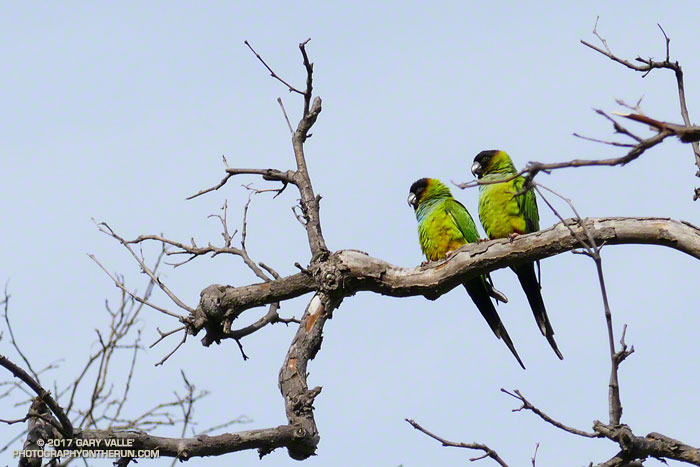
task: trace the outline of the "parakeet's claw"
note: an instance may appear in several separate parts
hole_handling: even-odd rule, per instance
[[[477,238],[477,243],[484,243],[490,241],[490,239],[484,238],[479,238],[478,240]]]
[[[489,284],[488,285],[488,291],[490,296],[496,300],[496,302],[508,303],[508,298],[501,292],[493,287],[493,285]]]
[[[512,243],[516,237],[517,237],[521,234],[513,232],[515,233],[510,233],[508,236],[510,242]]]

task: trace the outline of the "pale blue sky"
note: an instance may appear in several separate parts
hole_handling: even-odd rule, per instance
[[[281,96],[294,123],[298,120],[302,102],[270,77],[242,42],[248,39],[280,75],[302,87],[304,75],[297,43],[311,36],[308,49],[315,66],[315,90],[325,105],[307,145],[307,159],[316,191],[323,196],[321,218],[330,249],[356,248],[406,268],[421,263],[413,211],[404,203],[411,183],[422,176],[467,181],[472,157],[482,149],[508,150],[517,164],[619,155],[620,151],[574,138],[572,132],[608,139],[612,128],[590,109],[616,110],[615,97],[634,102],[643,95],[643,109],[652,117],[680,122],[673,74],[656,71],[644,79],[580,45],[578,39],[596,40],[591,31],[599,14],[599,30],[618,55],[664,57],[664,43],[656,22],[671,36],[671,53],[684,67],[691,119],[700,113],[697,2],[510,2],[355,2],[351,4],[259,2],[7,2],[0,6],[0,99],[4,110],[0,115],[0,210],[3,214],[0,282],[9,278],[15,333],[38,368],[62,356],[62,368],[46,379],[68,384],[94,344],[94,329],[105,325],[104,299],[118,297],[111,281],[85,254],[94,252],[108,269],[125,274],[128,284],[142,289],[144,277],[123,247],[97,231],[90,217],[107,222],[125,237],[161,232],[177,240],[219,241],[218,225],[207,217],[229,199],[231,226],[236,227],[247,196],[240,183],[272,186],[254,177],[240,177],[218,192],[187,202],[183,198],[221,180],[224,154],[231,166],[291,168],[293,163],[289,134],[275,98]],[[528,369],[522,372],[504,346],[495,339],[462,289],[432,302],[420,298],[394,299],[363,293],[347,299],[326,327],[322,350],[310,365],[309,385],[324,387],[314,406],[322,441],[309,466],[393,466],[464,465],[474,453],[443,448],[402,421],[407,416],[451,440],[486,442],[512,465],[526,465],[539,441],[538,466],[581,465],[605,460],[618,450],[609,441],[577,439],[539,421],[530,413],[510,413],[518,405],[498,388],[518,388],[546,412],[573,426],[589,430],[593,419],[607,419],[608,343],[592,261],[565,254],[543,261],[543,294],[565,361],[558,361],[538,332],[521,289],[510,270],[497,271],[492,276],[511,301],[498,309]],[[656,247],[606,247],[604,261],[617,331],[628,322],[628,340],[638,350],[621,368],[624,419],[639,435],[654,431],[700,445],[697,365],[697,261],[675,251]],[[271,427],[286,423],[276,377],[295,328],[276,325],[243,340],[250,361],[242,362],[234,341],[204,349],[194,337],[163,367],[152,367],[174,344],[170,341],[142,354],[127,413],[137,415],[181,387],[180,368],[199,387],[213,392],[196,407],[200,430],[243,414],[255,420],[242,429]],[[539,175],[538,180],[570,197],[584,216],[666,216],[700,224],[699,205],[690,199],[697,182],[690,148],[672,140],[624,168],[579,169]],[[291,188],[273,202],[263,194],[250,207],[248,244],[251,255],[288,275],[310,259],[304,233],[290,211],[298,195]],[[212,283],[242,285],[256,280],[236,259],[220,257],[165,271],[164,280],[189,305],[196,306],[201,289]],[[255,451],[191,462],[187,465],[292,465],[285,449],[258,460]],[[148,344],[174,322],[149,310],[139,323]],[[455,195],[476,215],[477,190],[455,191]],[[282,315],[301,315],[308,296],[283,304]],[[0,418],[21,418],[26,407],[5,407]],[[540,202],[541,226],[551,226],[556,218]],[[0,425],[0,441],[12,436],[17,428]],[[157,431],[162,436],[179,436],[179,428]],[[253,321],[263,310],[252,310],[244,318]],[[174,309],[161,293],[154,300]],[[16,462],[3,452],[0,465]],[[4,337],[0,350],[13,356]]]

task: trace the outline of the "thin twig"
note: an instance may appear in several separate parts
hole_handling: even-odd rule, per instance
[[[581,139],[593,142],[610,145],[620,147],[626,147],[630,148],[636,145],[629,143],[625,143],[614,141],[604,140],[585,136],[577,133],[573,133],[573,136]]]
[[[13,330],[10,322],[9,315],[9,300],[11,296],[9,295],[8,290],[9,280],[5,283],[4,294],[4,300],[1,302],[4,306],[4,317],[10,337],[11,343],[17,352],[36,381],[40,384],[40,379],[38,374],[34,370],[24,353],[23,353],[15,339]]]
[[[282,83],[288,88],[290,92],[295,92],[304,95],[304,92],[297,89],[288,83],[274,72],[267,64],[264,60],[253,48],[247,40],[245,40],[244,43],[255,55],[258,59],[265,67],[270,73],[272,77],[276,79]]]
[[[163,332],[158,328],[156,328],[156,329],[160,335],[160,337],[148,347],[152,348],[164,339],[169,336],[180,331],[186,330],[187,326],[181,326],[179,327],[167,332]]]
[[[281,277],[279,273],[278,273],[272,268],[268,265],[262,262],[259,262],[258,265],[267,271],[273,278],[277,280],[281,279]]]
[[[89,257],[98,264],[98,265],[113,281],[117,287],[118,287],[130,296],[135,300],[148,306],[167,315],[174,317],[178,319],[185,319],[182,315],[177,314],[143,299],[137,295],[126,288],[124,284],[111,274],[97,259],[93,254],[88,254]]]
[[[193,314],[194,309],[183,302],[165,285],[145,263],[143,259],[133,251],[128,241],[116,234],[112,228],[105,222],[98,223],[93,220],[100,231],[110,236],[118,241],[129,251],[139,264],[143,272],[147,274],[171,300],[181,308]],[[172,314],[171,315],[180,319],[181,315]],[[97,261],[91,254],[90,256]],[[100,265],[104,269],[105,268]]]
[[[162,359],[153,366],[160,366],[172,356],[186,341],[188,334],[185,332],[182,339],[173,350],[169,353]]]
[[[284,116],[285,120],[292,135],[294,134],[294,131],[291,124],[282,101],[278,96],[277,101],[280,106]]]
[[[608,335],[611,363],[611,370],[609,386],[609,412],[611,425],[619,425],[623,409],[620,398],[618,374],[618,369],[620,361],[617,361],[614,340],[612,317],[610,309],[602,266],[602,260],[600,256],[598,247],[596,246],[594,260],[602,296],[605,314]]]
[[[277,191],[278,195],[285,190],[286,187],[289,183],[296,184],[295,177],[295,173],[291,171],[284,172],[276,169],[263,169],[231,168],[228,167],[225,169],[227,174],[217,185],[201,190],[195,194],[188,197],[185,199],[190,200],[209,192],[217,190],[224,186],[231,177],[237,175],[260,175],[264,180],[271,181],[279,181],[284,185]]]
[[[114,414],[112,418],[113,423],[119,416],[123,407],[126,402],[130,388],[134,372],[137,357],[139,348],[139,344],[141,336],[141,332],[139,329],[134,345],[134,350],[130,367],[126,382],[124,386],[124,390],[123,395],[118,404]]]
[[[539,441],[536,445],[534,453],[532,459],[531,457],[532,467],[536,467],[536,458],[540,444]]]
[[[554,419],[543,412],[528,401],[517,389],[511,392],[501,387],[500,391],[518,400],[522,403],[522,407],[513,410],[514,413],[523,410],[530,410],[548,423],[564,431],[580,436],[590,438],[598,438],[602,436],[597,433],[590,433],[585,431],[570,427]]]
[[[198,437],[199,436],[211,433],[217,430],[222,429],[234,424],[242,424],[251,423],[254,421],[246,415],[242,415],[234,419],[229,421],[225,423],[214,426],[202,431],[197,433]]]
[[[480,443],[471,443],[451,442],[429,431],[413,420],[406,418],[405,421],[407,422],[417,430],[438,441],[445,447],[456,447],[484,451],[484,455],[478,457],[470,458],[471,462],[488,457],[492,459],[503,467],[509,467],[500,457],[497,452],[485,445]]]
[[[203,189],[192,195],[185,198],[187,200],[191,200],[202,195],[219,189],[224,186],[231,177],[236,174],[231,173],[227,173],[222,179],[219,183],[211,187]]]
[[[183,424],[180,437],[184,438],[188,426],[191,422],[193,407],[193,395],[195,388],[188,380],[183,370],[179,370],[184,381],[187,393],[181,401],[180,407],[181,407],[183,414]],[[178,459],[174,457],[170,467],[174,467]]]

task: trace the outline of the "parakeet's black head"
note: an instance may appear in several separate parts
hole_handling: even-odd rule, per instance
[[[417,210],[423,201],[451,198],[451,193],[448,187],[439,180],[434,178],[422,178],[412,184],[409,193],[408,200],[408,204]]]
[[[429,178],[421,178],[413,183],[410,188],[408,197],[407,201],[409,205],[413,207],[414,210],[416,210],[429,184],[430,180]]]
[[[484,176],[492,174],[511,175],[515,174],[516,170],[510,157],[505,151],[499,150],[486,150],[477,154],[471,167],[471,170],[474,176],[480,179]]]
[[[475,177],[480,178],[485,174],[489,173],[489,169],[492,164],[493,160],[501,151],[497,150],[485,150],[477,154],[471,167],[471,172]]]

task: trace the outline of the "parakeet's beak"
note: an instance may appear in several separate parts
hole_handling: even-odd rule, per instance
[[[474,176],[478,178],[481,176],[482,167],[481,165],[478,161],[474,161],[474,162],[471,167],[471,171]]]
[[[417,199],[415,194],[411,192],[408,197],[407,200],[408,204],[415,209],[416,209],[417,205]]]

